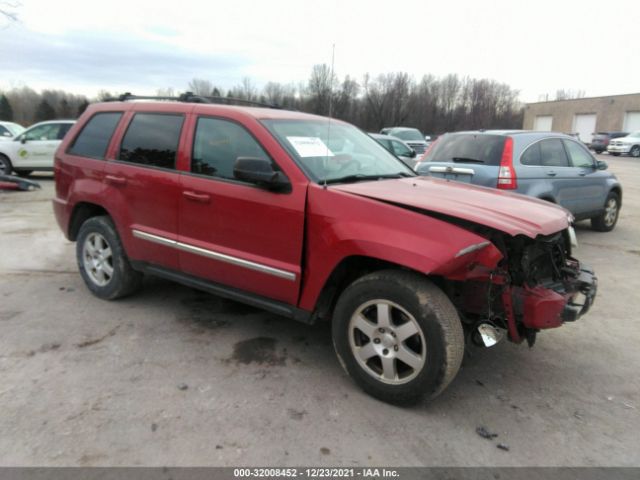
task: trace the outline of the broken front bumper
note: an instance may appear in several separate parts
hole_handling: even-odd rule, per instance
[[[591,269],[581,266],[574,277],[567,281],[567,288],[565,292],[539,286],[532,288],[526,287],[520,290],[521,302],[516,302],[521,305],[522,323],[526,328],[537,330],[557,327],[568,321],[574,321],[587,312],[594,302],[597,291],[597,279]]]

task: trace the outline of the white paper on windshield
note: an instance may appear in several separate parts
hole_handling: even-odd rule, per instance
[[[300,157],[321,157],[326,156],[330,157],[334,156],[333,152],[328,147],[319,137],[314,137],[286,136],[287,139],[295,149]]]

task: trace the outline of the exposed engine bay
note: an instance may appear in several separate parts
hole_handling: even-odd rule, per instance
[[[526,340],[530,346],[534,344],[538,330],[559,327],[565,322],[574,321],[587,312],[594,301],[597,289],[597,279],[590,269],[582,265],[571,256],[571,227],[561,232],[533,239],[523,236],[511,237],[500,232],[483,230],[483,234],[499,249],[503,256],[494,269],[488,271],[485,277],[463,281],[453,281],[447,286],[450,297],[458,309],[471,341],[479,345],[490,346],[496,343],[504,336],[517,343]]]

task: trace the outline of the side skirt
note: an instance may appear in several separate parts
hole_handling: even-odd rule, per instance
[[[160,277],[209,293],[243,303],[307,324],[314,324],[314,319],[312,313],[282,302],[277,301],[245,291],[206,280],[180,272],[144,262],[131,261],[133,268],[146,274],[154,275]]]

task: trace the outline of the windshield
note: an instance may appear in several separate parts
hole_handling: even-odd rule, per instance
[[[448,134],[439,138],[432,149],[428,153],[423,161],[440,162],[473,163],[478,163],[497,166],[500,162],[506,137],[497,135],[483,134]]]
[[[378,178],[390,178],[406,176],[414,176],[413,172],[398,159],[373,139],[352,125],[336,122],[330,122],[323,120],[264,120],[262,122],[292,156],[311,179],[319,183],[336,183],[344,181],[374,180]]]
[[[8,123],[3,125],[11,132],[13,136],[15,136],[19,134],[25,130],[25,128],[17,124],[12,123]]]
[[[631,137],[640,137],[640,131],[635,131],[628,135]]]
[[[425,141],[425,137],[416,129],[410,129],[406,130],[397,130],[389,132],[391,135],[406,141]]]

